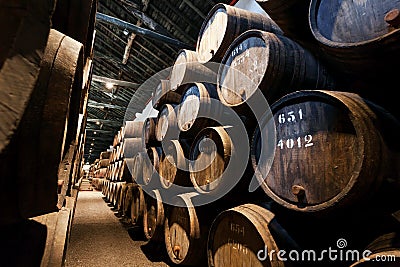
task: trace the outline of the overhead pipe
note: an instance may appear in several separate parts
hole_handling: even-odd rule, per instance
[[[130,23],[114,17],[101,13],[97,13],[96,16],[96,22],[102,22],[115,25],[122,29],[126,29],[139,35],[141,35],[157,41],[163,42],[180,48],[193,50],[195,48],[194,47],[179,41],[173,38],[157,33],[157,32],[142,28]]]

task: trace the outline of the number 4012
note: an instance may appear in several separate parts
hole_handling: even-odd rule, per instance
[[[312,141],[312,135],[306,135],[303,137],[299,137],[296,139],[291,138],[286,140],[280,139],[278,142],[277,146],[281,149],[288,148],[290,149],[295,147],[300,148],[304,147],[306,148],[314,145]]]

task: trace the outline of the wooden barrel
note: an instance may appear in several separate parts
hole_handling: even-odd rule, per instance
[[[217,215],[211,226],[209,233],[207,246],[209,266],[230,266],[234,267],[245,266],[290,266],[290,263],[279,260],[276,253],[269,253],[272,251],[279,251],[290,247],[297,248],[297,245],[280,225],[276,222],[275,215],[268,210],[254,204],[244,204],[226,210]],[[277,240],[285,240],[287,244],[279,244]]]
[[[201,130],[195,138],[192,145],[189,158],[193,163],[189,165],[190,175],[190,179],[195,189],[201,193],[209,193],[214,191],[218,191],[219,186],[223,185],[222,176],[229,162],[232,151],[232,147],[231,140],[228,134],[221,125],[220,127],[208,127]]]
[[[134,166],[135,160],[131,158],[124,158],[120,167],[119,178],[120,181],[127,182],[133,182],[133,179],[132,172],[134,168]]]
[[[116,162],[114,162],[111,166],[109,177],[110,181],[115,181],[115,177],[116,169],[118,162],[117,160]]]
[[[111,203],[112,199],[114,186],[114,182],[112,181],[110,181],[107,188],[106,195],[106,201],[109,203]]]
[[[110,163],[109,159],[100,159],[99,163],[99,167],[102,168],[107,167]]]
[[[130,207],[130,214],[131,224],[137,226],[143,226],[143,214],[145,207],[145,194],[140,185],[136,184],[132,187],[132,199]]]
[[[394,70],[389,62],[400,57],[400,46],[399,41],[400,33],[398,20],[400,5],[400,0],[390,1],[369,0],[367,1],[356,1],[346,0],[337,2],[333,1],[312,0],[309,9],[309,19],[311,30],[315,38],[321,46],[328,61],[334,66],[336,71],[347,74],[350,78],[355,75],[367,80],[373,77],[379,80],[383,80],[393,74]]]
[[[363,267],[376,266],[378,265],[384,267],[397,267],[400,259],[400,234],[397,232],[392,232],[383,235],[377,238],[368,245],[365,249],[371,252],[367,257],[368,259],[361,258],[354,263],[349,266],[351,267]]]
[[[112,203],[114,208],[118,210],[118,205],[120,200],[122,188],[123,186],[126,182],[117,182],[116,184],[114,198]]]
[[[284,207],[298,211],[307,212],[327,212],[340,208],[347,208],[361,205],[369,200],[379,201],[373,197],[378,192],[382,192],[386,188],[399,188],[399,171],[393,166],[399,166],[399,147],[396,143],[394,134],[399,128],[399,121],[380,107],[354,93],[334,91],[312,90],[305,90],[292,93],[283,97],[271,106],[273,117],[276,127],[276,137],[275,154],[272,163],[259,153],[264,153],[262,146],[270,147],[262,137],[259,128],[255,131],[252,143],[251,156],[256,175],[263,189],[268,196]],[[265,118],[261,123],[269,122],[272,118]],[[267,174],[262,170],[269,170]]]
[[[123,144],[122,143],[121,157],[124,158],[131,158],[135,157],[137,153],[143,151],[144,149],[143,139],[140,137],[136,138],[125,138]]]
[[[168,207],[168,211],[166,214],[164,224],[164,241],[169,259],[175,264],[185,266],[206,266],[206,244],[209,231],[212,222],[218,212],[218,208],[210,205],[194,206],[190,197],[190,194],[184,194],[176,197]]]
[[[157,140],[158,141],[162,141],[166,136],[168,132],[168,134],[167,138],[171,137],[169,136],[177,135],[179,130],[178,129],[176,117],[176,104],[164,104],[160,109],[160,111],[157,116],[157,120],[155,132],[155,136]],[[176,136],[177,137],[180,135]]]
[[[113,207],[114,205],[116,196],[116,192],[118,184],[118,182],[114,181],[115,182],[111,182],[111,189],[109,197],[109,202]]]
[[[97,170],[98,172],[96,176],[98,178],[104,178],[106,177],[107,167],[103,167],[101,168],[100,168]]]
[[[153,145],[156,143],[157,143],[155,132],[156,127],[157,119],[156,117],[149,117],[145,119],[143,123],[143,128],[142,135],[143,141],[146,147]]]
[[[220,114],[214,114],[219,111],[216,103],[218,100],[218,94],[215,85],[207,83],[198,83],[193,83],[189,84],[186,90],[182,94],[179,107],[177,111],[177,124],[180,131],[187,132],[188,135],[195,136],[198,132],[200,130],[206,127],[218,125],[217,124],[216,120],[210,119]],[[212,103],[212,98],[216,101]]]
[[[156,182],[159,181],[158,175],[159,171],[159,166],[160,160],[162,157],[162,148],[160,147],[149,147],[146,152],[147,152],[147,156],[143,164],[143,184],[146,185],[150,185],[156,188],[157,188],[158,183]]]
[[[172,67],[170,71],[170,77],[169,79],[170,83],[170,87],[172,91],[176,91],[180,94],[183,89],[185,88],[187,83],[200,82],[204,82],[215,83],[216,79],[216,73],[206,66],[198,62],[198,55],[196,51],[192,50],[185,49],[181,49],[178,54]]]
[[[118,199],[117,207],[116,207],[119,213],[122,215],[123,213],[125,202],[126,193],[128,188],[129,183],[125,183],[127,182],[123,183],[122,184],[120,192]]]
[[[136,183],[127,183],[127,187],[123,204],[123,211],[122,215],[125,217],[130,219],[131,213],[131,207],[133,195],[133,192],[134,188],[138,186]]]
[[[285,36],[298,42],[305,47],[309,47],[309,45],[315,46],[316,42],[310,30],[308,18],[310,1],[306,0],[255,0],[261,7],[269,16],[280,28]]]
[[[103,182],[102,193],[105,198],[107,189],[109,181],[109,180],[106,180]]]
[[[333,79],[321,62],[310,52],[294,41],[286,37],[269,32],[257,30],[249,30],[235,39],[223,59],[221,68],[218,73],[218,82],[217,89],[220,101],[224,104],[230,107],[240,107],[252,97],[257,89],[259,88],[264,95],[267,101],[271,103],[287,93],[291,91],[302,89],[317,89],[322,88],[327,89],[335,87]]]
[[[51,204],[51,199],[57,199],[57,178],[60,163],[71,145],[65,143],[68,132],[69,115],[71,96],[79,86],[78,77],[82,69],[83,47],[81,43],[53,29],[44,33],[45,28],[38,28],[39,36],[46,36],[46,47],[43,54],[40,46],[35,47],[34,52],[30,51],[32,44],[39,45],[35,37],[30,45],[26,44],[27,39],[19,40],[10,51],[13,55],[13,61],[6,59],[0,71],[0,85],[3,90],[0,94],[3,108],[0,108],[2,114],[0,142],[0,149],[5,167],[1,170],[1,177],[9,181],[4,183],[3,187],[13,188],[18,183],[18,194],[10,192],[1,193],[2,197],[9,196],[8,202],[19,203],[19,207],[12,211],[4,211],[4,217],[6,221],[9,213],[11,218],[17,212],[20,216],[29,218],[41,214],[55,211],[56,206]],[[40,71],[37,76],[35,68],[37,59],[40,64]],[[38,26],[36,19],[25,13],[28,18],[32,19],[31,23]],[[48,4],[43,4],[42,15],[45,16]],[[35,55],[27,60],[24,55]],[[20,31],[25,31],[27,27],[21,26]],[[25,61],[30,62],[31,66],[25,66]],[[46,18],[42,17],[42,23],[46,24]],[[12,201],[17,196],[20,200]],[[21,4],[21,12],[23,12],[23,4]],[[21,49],[22,41],[25,47]],[[17,53],[24,53],[23,57]],[[32,81],[33,76],[38,79]],[[29,80],[33,84],[26,84]],[[19,70],[26,72],[22,74]],[[18,86],[13,85],[19,82]],[[24,12],[29,12],[27,8]],[[10,70],[14,70],[11,75]]]
[[[147,158],[147,153],[145,152],[139,152],[135,155],[134,159],[132,173],[132,177],[134,182],[138,184],[142,184],[143,178],[143,166],[145,159],[146,156]]]
[[[110,159],[111,153],[110,151],[104,151],[100,153],[100,160],[103,159]]]
[[[143,211],[143,223],[144,235],[147,240],[160,243],[160,242],[164,242],[164,223],[166,211],[164,207],[164,203],[163,202],[162,197],[158,189],[154,189],[145,195],[145,207]]]
[[[283,34],[282,30],[278,27],[276,23],[268,17],[259,13],[247,10],[221,3],[218,3],[210,10],[201,27],[198,36],[196,48],[199,62],[203,63],[210,62],[220,62],[234,39],[244,32],[251,29],[257,29],[271,32],[279,34]]]
[[[123,138],[140,138],[142,137],[144,121],[126,121],[124,126],[124,130],[122,134]]]
[[[187,159],[190,148],[188,144],[183,140],[169,140],[163,146],[164,154],[159,164],[159,174],[161,186],[166,189],[171,187],[174,184],[180,186],[189,186],[191,185],[188,168],[189,168]]]
[[[57,1],[52,18],[52,27],[57,30],[64,33],[74,39],[82,43],[85,48],[85,58],[91,58],[92,54],[94,30],[95,30],[95,19],[98,1],[94,0],[85,1],[73,0],[68,1]]]
[[[178,104],[181,97],[181,95],[175,91],[172,91],[171,89],[169,80],[162,79],[155,89],[154,90],[152,100],[152,106],[156,109],[158,110],[162,105],[167,103]]]

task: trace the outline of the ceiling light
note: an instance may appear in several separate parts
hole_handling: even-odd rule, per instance
[[[96,130],[94,133],[95,134],[97,134]]]
[[[91,146],[94,146],[94,143],[91,143]]]
[[[99,125],[100,125],[100,121],[96,121],[96,124]]]
[[[109,82],[108,81],[105,85],[107,89],[112,89],[114,86],[114,84]]]
[[[129,33],[130,32],[126,29],[124,29],[123,32],[124,35],[128,35]]]

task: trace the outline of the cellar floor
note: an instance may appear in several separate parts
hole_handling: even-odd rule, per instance
[[[141,236],[136,228],[129,224],[115,212],[111,206],[103,199],[103,195],[101,191],[93,190],[95,191],[79,191],[75,212],[67,245],[65,260],[65,267],[116,267],[120,266],[149,267],[157,266],[158,267],[170,266],[167,262],[164,247],[160,245],[155,247],[147,243]]]

